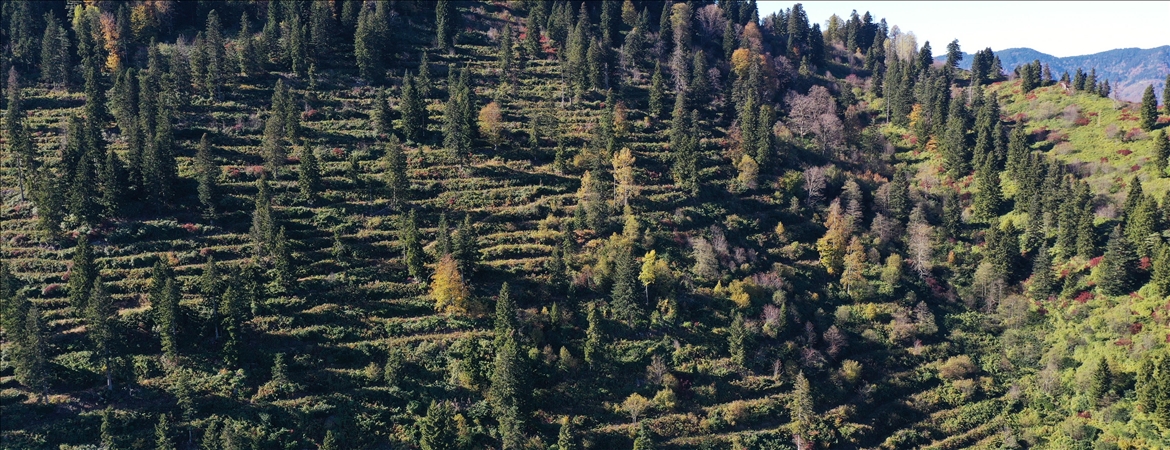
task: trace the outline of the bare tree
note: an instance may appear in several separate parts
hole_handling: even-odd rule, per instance
[[[717,5],[711,4],[699,9],[696,15],[701,29],[704,35],[708,40],[720,38],[726,26],[726,20],[721,9]]]
[[[910,224],[908,245],[909,255],[911,257],[910,266],[921,276],[925,276],[929,273],[933,266],[932,260],[934,251],[932,241],[933,227],[926,223],[917,221]]]
[[[822,200],[824,191],[827,186],[826,168],[813,166],[806,169],[803,174],[804,178],[804,185],[807,195],[807,203],[811,206],[817,204]]]
[[[836,103],[828,90],[821,86],[813,86],[806,95],[801,95],[791,90],[786,97],[786,102],[790,105],[789,122],[790,127],[795,128],[801,136],[806,136],[811,132],[816,138],[823,153],[827,153],[830,146],[834,148],[840,147],[844,142],[845,132],[844,126],[837,114]]]

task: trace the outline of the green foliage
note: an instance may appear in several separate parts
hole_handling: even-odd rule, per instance
[[[1104,255],[1098,267],[1099,275],[1098,287],[1103,294],[1114,296],[1127,294],[1136,289],[1138,257],[1134,251],[1130,240],[1125,237],[1120,225],[1115,227],[1109,237]]]
[[[1146,131],[1152,131],[1156,123],[1158,117],[1157,106],[1157,99],[1154,92],[1153,85],[1148,85],[1143,93],[1141,105],[1139,111],[1140,119],[1139,123],[1141,128]]]

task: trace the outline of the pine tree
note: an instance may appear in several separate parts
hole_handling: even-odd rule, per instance
[[[1170,245],[1163,244],[1158,246],[1152,266],[1152,270],[1151,285],[1156,288],[1158,295],[1164,296],[1170,296]]]
[[[1041,300],[1046,300],[1052,295],[1056,294],[1057,281],[1052,270],[1051,261],[1047,246],[1042,246],[1033,261],[1031,280],[1031,285],[1029,291],[1034,299]]]
[[[204,36],[207,47],[207,68],[205,85],[206,85],[212,98],[220,98],[220,89],[226,78],[228,65],[225,42],[221,34],[222,26],[214,9],[208,13]]]
[[[1168,74],[1163,84],[1162,98],[1163,110],[1170,116],[1170,74]]]
[[[517,314],[518,307],[511,296],[508,283],[504,282],[497,297],[494,321],[494,327],[495,343],[497,347],[503,345],[508,338],[513,336],[518,332],[519,326]]]
[[[94,254],[87,235],[82,233],[79,237],[74,251],[72,265],[69,274],[68,288],[70,304],[78,316],[83,316],[87,309],[89,296],[93,288],[98,271],[94,263]]]
[[[523,379],[525,370],[516,336],[509,334],[497,345],[488,397],[498,422],[502,449],[515,449],[520,448],[523,438],[524,417],[522,396],[525,389]]]
[[[374,2],[364,2],[359,15],[356,31],[354,37],[354,53],[360,77],[367,80],[374,81],[380,80],[383,74],[382,63],[382,58],[380,53],[381,47],[385,39],[386,23],[379,23]]]
[[[1114,228],[1109,238],[1104,255],[1099,265],[1100,277],[1098,285],[1103,294],[1113,296],[1125,295],[1136,289],[1138,258],[1131,246],[1131,242],[1125,236],[1120,225]]]
[[[591,367],[595,367],[600,363],[602,359],[604,332],[602,328],[601,318],[601,314],[596,304],[590,303],[588,306],[586,340],[584,344],[584,359]]]
[[[1155,153],[1153,162],[1156,168],[1159,177],[1167,177],[1166,171],[1170,158],[1170,137],[1166,130],[1161,130],[1159,134],[1154,137],[1155,143]]]
[[[120,159],[112,147],[106,150],[105,163],[101,165],[98,175],[98,183],[101,196],[100,202],[103,216],[107,218],[115,218],[120,216],[124,199],[125,186],[123,184],[125,177],[125,170]]]
[[[1139,123],[1142,130],[1148,131],[1152,131],[1157,122],[1158,115],[1157,106],[1157,101],[1152,84],[1147,86],[1143,94],[1140,109],[1140,119]]]
[[[244,300],[241,287],[234,283],[230,283],[224,291],[217,312],[220,321],[214,325],[217,329],[222,328],[226,337],[221,349],[221,354],[226,367],[239,367],[241,343],[241,317]]]
[[[457,230],[452,243],[453,248],[452,255],[454,260],[458,263],[459,269],[465,278],[469,279],[476,270],[479,258],[478,237],[475,233],[475,229],[473,228],[470,215],[465,215],[463,220]]]
[[[696,105],[707,105],[710,88],[707,73],[706,56],[702,50],[697,50],[694,55],[692,65],[693,73],[691,77],[691,82],[689,86],[691,104]]]
[[[322,62],[332,54],[334,49],[333,47],[334,35],[338,29],[333,12],[333,2],[313,2],[311,8],[311,12],[310,35],[309,39],[312,50],[313,59],[318,62]]]
[[[45,332],[40,310],[35,306],[31,306],[27,312],[25,319],[24,328],[20,334],[23,341],[14,360],[15,364],[14,371],[17,379],[23,385],[31,389],[36,393],[39,402],[44,402],[49,386],[50,375],[49,371],[47,343],[44,334]]]
[[[437,0],[435,5],[436,19],[435,23],[437,47],[441,50],[447,52],[452,51],[453,41],[455,34],[454,20],[457,20],[454,6],[450,0]]]
[[[71,47],[69,37],[66,30],[62,27],[53,10],[51,10],[44,16],[45,28],[41,41],[41,57],[40,62],[41,80],[56,87],[64,86],[69,78],[70,56],[68,51]]]
[[[258,49],[256,47],[255,39],[249,27],[250,21],[246,11],[242,13],[240,21],[241,27],[235,41],[237,48],[237,58],[239,73],[246,76],[256,73],[260,70],[259,60],[260,56]]]
[[[281,226],[275,237],[272,254],[273,260],[273,278],[277,286],[287,291],[292,288],[296,278],[296,267],[292,259],[291,250],[285,227]]]
[[[664,102],[665,94],[664,77],[660,63],[656,63],[650,86],[649,97],[648,112],[652,117],[659,118],[663,117],[664,111]]]
[[[116,340],[116,335],[115,331],[117,310],[100,277],[94,281],[92,290],[89,295],[88,304],[85,316],[87,325],[87,333],[94,346],[94,353],[101,359],[107,383],[107,390],[113,390],[112,375],[113,350]]]
[[[168,414],[160,414],[158,423],[155,428],[155,439],[156,443],[155,450],[176,450],[177,448],[170,437],[171,431],[170,419]]]
[[[402,202],[408,201],[409,197],[410,180],[407,171],[407,161],[406,156],[401,145],[398,141],[396,136],[392,136],[386,146],[386,150],[384,158],[385,169],[384,174],[384,182],[389,192],[392,205],[396,207]]]
[[[454,412],[449,403],[432,401],[426,412],[426,416],[419,421],[419,446],[424,450],[454,450],[458,448]]]
[[[962,100],[956,100],[951,102],[947,116],[945,132],[942,142],[942,150],[944,161],[944,166],[952,176],[956,177],[967,174],[970,170],[971,150],[967,135],[970,120],[966,109]]]
[[[813,430],[816,424],[817,418],[815,410],[815,406],[810,383],[803,373],[799,372],[796,378],[789,406],[789,411],[792,422],[795,424],[797,430],[801,430],[806,433]]]
[[[501,81],[504,82],[512,77],[515,64],[515,57],[513,48],[512,29],[510,24],[505,24],[499,36],[498,65],[499,63]]]
[[[1093,212],[1091,204],[1086,203],[1082,208],[1077,220],[1077,227],[1076,244],[1077,254],[1085,258],[1091,258],[1097,254],[1097,232],[1094,223],[1095,214]]]
[[[217,209],[219,201],[219,191],[217,183],[219,168],[213,157],[207,134],[203,133],[197,151],[195,161],[196,176],[198,184],[197,190],[199,199],[204,208],[206,217],[214,219],[217,215]]]
[[[627,246],[618,250],[613,262],[613,281],[610,304],[615,318],[622,321],[632,328],[637,329],[641,328],[645,322],[643,308],[636,295],[637,272],[631,251]]]
[[[159,260],[153,267],[149,296],[157,332],[158,332],[163,352],[167,358],[172,358],[177,354],[178,338],[177,334],[179,327],[180,316],[179,305],[180,293],[172,272],[165,262]]]
[[[404,262],[407,268],[409,274],[417,280],[421,280],[425,277],[423,263],[424,259],[421,238],[418,227],[415,211],[412,209],[406,216],[401,219],[399,238],[402,243]]]
[[[747,352],[746,349],[748,337],[742,314],[736,313],[732,322],[728,329],[729,351],[732,361],[740,367],[745,367],[747,363],[746,356]]]
[[[561,421],[560,429],[558,433],[557,446],[558,450],[578,450],[573,429],[573,423],[571,417],[564,417]]]
[[[283,139],[284,129],[283,116],[274,110],[269,113],[264,130],[262,145],[262,151],[265,162],[265,169],[275,177],[279,176],[279,170],[285,163],[287,151]]]
[[[978,189],[975,195],[973,203],[975,216],[978,220],[987,221],[991,221],[999,216],[1003,199],[1000,187],[1000,177],[990,161],[984,163],[976,173],[976,182]]]
[[[633,450],[655,450],[656,446],[647,426],[645,424],[641,424],[638,428],[633,445]]]
[[[303,141],[302,146],[299,171],[298,172],[298,186],[300,191],[301,197],[310,203],[315,202],[321,190],[321,176],[320,169],[316,155],[312,147]]]
[[[401,129],[404,137],[408,142],[416,142],[420,140],[426,127],[427,112],[420,93],[420,89],[415,87],[415,83],[408,72],[403,78],[402,93],[402,98],[400,102]]]
[[[373,104],[372,111],[370,115],[374,130],[377,135],[389,135],[392,131],[392,113],[385,89],[378,89]],[[404,84],[404,94],[406,89]],[[403,116],[405,121],[407,116]]]
[[[276,223],[272,207],[272,196],[267,177],[263,176],[256,181],[258,189],[254,202],[255,206],[249,234],[255,249],[255,255],[260,256],[268,254],[271,250],[275,239]]]

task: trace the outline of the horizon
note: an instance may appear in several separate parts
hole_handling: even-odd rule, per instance
[[[1089,55],[1117,49],[1131,48],[1148,49],[1170,45],[1170,35],[1158,32],[1158,26],[1130,26],[1121,31],[1072,33],[1068,30],[1096,30],[1100,23],[1131,23],[1136,11],[1147,17],[1170,17],[1170,1],[1150,2],[1068,2],[1055,9],[1052,2],[946,2],[944,6],[920,2],[880,1],[853,3],[826,1],[801,2],[811,23],[820,23],[823,27],[833,13],[847,19],[854,8],[861,16],[868,10],[877,22],[885,18],[890,27],[898,26],[903,32],[913,32],[920,44],[930,42],[934,54],[945,53],[946,44],[957,38],[964,52],[971,53],[989,47],[995,52],[1015,48],[1027,48],[1059,58]],[[765,0],[758,3],[760,17],[792,6],[795,2]],[[1006,15],[999,9],[985,7],[993,4],[999,6],[1010,5],[1015,14]],[[954,17],[954,21],[938,21],[939,16]],[[1164,14],[1156,14],[1159,7]],[[1047,20],[1034,20],[1042,16]]]

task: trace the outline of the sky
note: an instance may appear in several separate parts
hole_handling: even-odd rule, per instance
[[[929,41],[936,56],[945,52],[946,44],[957,38],[963,51],[969,53],[989,47],[995,52],[1010,48],[1026,47],[1058,57],[1092,54],[1112,49],[1136,47],[1146,49],[1170,44],[1170,30],[1164,28],[1165,19],[1170,16],[1170,1],[1149,2],[1133,1],[1089,2],[1074,1],[1058,2],[961,2],[943,1],[921,2],[886,1],[802,1],[810,23],[820,23],[823,30],[829,17],[834,13],[847,19],[854,8],[862,16],[868,9],[878,22],[883,16],[890,26],[898,25],[903,32],[913,31],[919,44]],[[780,1],[760,0],[758,6],[761,18],[780,9],[790,8],[797,1]]]

